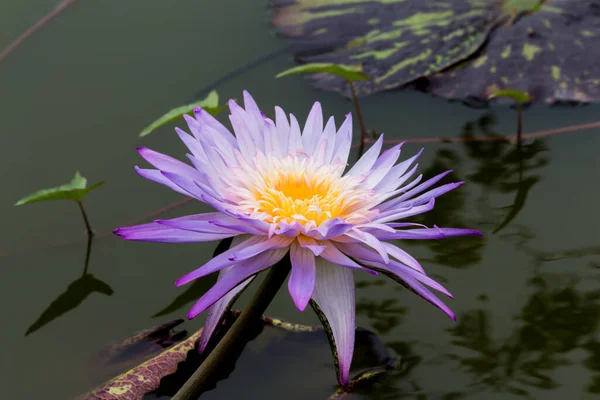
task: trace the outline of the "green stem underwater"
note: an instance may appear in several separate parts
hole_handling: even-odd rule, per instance
[[[85,211],[82,203],[81,200],[78,200],[76,201],[81,211],[83,217],[87,232],[89,237],[93,237],[94,235],[94,233],[90,225],[89,220]]]
[[[353,99],[354,104],[359,122],[361,130],[361,140],[359,149],[359,153],[358,157],[360,158],[364,152],[364,148],[367,140],[368,134],[364,122],[363,116],[360,107],[354,84],[352,81],[348,80],[348,81]]]
[[[259,322],[261,317],[285,281],[291,267],[288,255],[282,260],[273,266],[250,302],[244,309],[225,335],[194,373],[175,395],[171,400],[186,400],[197,399],[207,386],[216,371],[224,364],[230,361],[231,354],[245,345],[246,333],[252,325]]]

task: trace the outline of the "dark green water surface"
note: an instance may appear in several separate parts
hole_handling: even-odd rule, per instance
[[[81,394],[123,370],[102,358],[107,346],[153,325],[185,316],[190,303],[212,284],[214,276],[197,283],[187,301],[175,301],[188,287],[175,288],[174,280],[210,259],[215,243],[181,245],[125,242],[110,234],[111,230],[139,219],[152,220],[150,213],[183,199],[180,195],[136,176],[133,165],[144,165],[134,148],[143,145],[183,159],[185,151],[170,125],[141,140],[136,136],[146,124],[170,108],[193,100],[198,92],[230,72],[285,48],[285,41],[275,38],[264,1],[86,1],[80,0],[0,63],[0,217],[0,302],[2,309],[0,373],[3,399],[69,399]],[[600,393],[600,243],[598,206],[600,202],[600,128],[528,140],[520,154],[508,143],[484,142],[405,144],[404,157],[426,148],[419,167],[426,177],[453,168],[452,180],[466,180],[466,185],[436,201],[436,210],[417,220],[430,225],[479,228],[485,237],[404,244],[431,275],[445,284],[456,298],[447,302],[457,314],[457,323],[392,281],[356,274],[358,325],[373,332],[401,362],[398,369],[352,399],[412,399],[592,399]],[[211,399],[325,399],[335,388],[335,374],[325,335],[287,339],[281,334],[261,335],[246,348],[231,376],[204,397]],[[474,109],[415,92],[390,92],[363,99],[366,123],[391,139],[507,134],[514,132],[515,111],[504,107]],[[294,64],[285,50],[217,85],[222,98],[241,98],[242,89],[248,89],[266,113],[278,105],[304,119],[313,101],[320,100],[326,113],[340,122],[353,105],[338,95],[314,90],[300,76],[274,80],[274,75]],[[16,200],[36,190],[69,181],[77,168],[91,181],[106,180],[106,185],[84,200],[97,235],[86,276],[83,270],[86,238],[79,212],[73,203],[49,202],[14,208]],[[56,5],[57,0],[34,0],[25,2],[7,1],[0,3],[0,49]],[[572,108],[533,107],[524,114],[525,133],[600,120],[600,106]],[[282,290],[266,314],[297,323],[319,323],[311,310],[299,314],[286,291]],[[156,215],[165,218],[210,210],[203,204],[191,203]],[[202,326],[203,316],[183,325],[190,332]],[[241,307],[248,299],[248,292],[240,300]]]

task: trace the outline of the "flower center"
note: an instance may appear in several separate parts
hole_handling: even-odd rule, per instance
[[[362,178],[347,176],[342,177],[343,165],[316,163],[312,157],[296,156],[291,155],[283,158],[270,157],[256,162],[256,170],[246,176],[244,193],[250,194],[236,202],[246,213],[270,223],[298,221],[304,225],[310,224],[317,226],[328,220],[335,218],[351,219],[364,218],[368,212],[368,200],[373,191],[361,187]]]

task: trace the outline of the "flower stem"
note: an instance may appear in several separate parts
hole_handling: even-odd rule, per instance
[[[517,106],[517,146],[521,148],[522,140],[522,107],[521,103],[518,103]]]
[[[88,269],[91,253],[91,249],[93,240],[93,236],[88,234],[88,238],[86,250],[85,260],[84,267],[83,276],[87,275],[88,271]]]
[[[184,400],[197,399],[204,390],[216,371],[225,363],[230,362],[231,354],[245,344],[246,333],[251,326],[260,321],[261,316],[269,305],[284,282],[289,272],[291,265],[287,255],[283,260],[272,267],[251,301],[236,320],[218,344],[188,380],[175,395],[171,400]]]
[[[360,158],[364,152],[364,148],[366,143],[368,134],[366,130],[362,113],[360,107],[354,84],[352,81],[348,80],[348,81],[353,99],[354,104],[361,129],[361,139],[358,158]]]
[[[90,225],[89,220],[83,206],[82,202],[79,200],[76,201],[81,211],[84,221],[87,231],[89,237],[93,237],[94,235],[94,233]]]

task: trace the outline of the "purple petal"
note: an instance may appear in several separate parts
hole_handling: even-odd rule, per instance
[[[343,253],[335,246],[329,241],[325,250],[321,253],[320,257],[332,263],[346,268],[353,269],[361,270],[369,273],[373,275],[377,275],[377,273],[365,268],[358,264]]]
[[[330,117],[326,124],[322,134],[315,147],[316,151],[318,152],[317,157],[317,161],[323,164],[327,164],[331,163],[335,145],[335,136],[336,132],[335,121],[334,117]]]
[[[430,211],[434,208],[435,203],[435,199],[431,198],[428,204],[413,207],[412,204],[408,205],[406,208],[402,208],[398,210],[390,210],[382,213],[373,219],[374,222],[379,223],[384,223],[394,221],[405,218],[424,213]]]
[[[262,253],[250,259],[237,264],[221,279],[216,282],[194,305],[188,313],[188,318],[192,319],[224,296],[246,279],[271,266],[281,260],[287,253],[287,249],[279,249]]]
[[[176,132],[182,141],[191,152],[196,159],[201,160],[206,159],[206,154],[200,142],[194,137],[190,135],[184,131],[178,128],[174,128]]]
[[[136,173],[141,176],[147,179],[166,186],[171,189],[186,196],[190,197],[194,197],[194,196],[174,183],[168,179],[162,174],[160,170],[152,169],[142,169],[137,166],[134,166]],[[199,198],[196,199],[200,200]]]
[[[284,239],[287,240],[288,247],[292,239],[277,237],[269,239],[263,236],[252,236],[251,238],[233,247],[210,260],[202,266],[195,270],[187,274],[176,281],[176,286],[180,286],[201,277],[223,269],[247,259],[258,255],[272,249],[279,249],[285,247]]]
[[[386,263],[390,262],[389,261],[389,256],[382,243],[373,235],[369,233],[360,231],[357,227],[353,231],[346,233],[346,235],[359,241],[365,244],[376,251],[380,255],[382,260]]]
[[[171,157],[144,147],[138,147],[137,149],[139,154],[147,161],[156,168],[162,171],[165,171],[180,175],[194,177],[199,176],[199,171],[189,165],[182,162]]]
[[[309,230],[306,235],[313,237],[318,240],[327,240],[331,238],[339,236],[343,234],[355,226],[346,222],[343,218],[334,218],[323,223],[317,228]]]
[[[297,238],[299,244],[303,247],[308,249],[312,251],[315,256],[319,256],[326,248],[328,246],[320,244],[312,238],[303,235],[299,235]]]
[[[237,142],[235,138],[228,129],[224,126],[215,118],[207,111],[200,108],[194,110],[195,117],[201,126],[206,126],[210,127],[220,133],[223,138],[234,148],[237,148]]]
[[[378,208],[382,211],[395,207],[404,201],[410,199],[415,195],[427,189],[435,184],[447,175],[453,171],[449,170],[434,177],[424,182],[418,186],[402,195],[387,202],[382,204]]]
[[[334,159],[334,162],[340,162],[346,164],[349,156],[352,142],[352,116],[349,112],[346,117],[343,123],[338,130],[336,135],[334,151],[333,155]]]
[[[380,240],[392,240],[397,239],[416,240],[440,239],[459,236],[483,236],[481,232],[472,229],[454,228],[443,228],[435,227],[433,228],[423,228],[404,230],[397,231],[396,233],[388,233],[384,232],[378,236]]]
[[[301,137],[304,150],[311,156],[315,150],[316,145],[322,134],[323,130],[323,118],[322,109],[319,102],[315,102],[308,115]]]
[[[207,317],[204,323],[203,328],[198,344],[198,350],[201,355],[203,353],[215,330],[222,318],[223,314],[229,310],[232,304],[241,293],[248,285],[252,281],[254,277],[250,277],[241,283],[208,308]],[[222,280],[234,266],[220,271],[218,280]]]
[[[357,257],[361,262],[378,270],[390,273],[399,279],[407,283],[412,280],[418,281],[431,287],[452,298],[453,297],[449,291],[440,284],[421,272],[416,271],[392,259],[387,265],[373,258],[375,254],[371,253],[368,259]]]
[[[379,192],[386,192],[390,190],[394,190],[398,188],[407,179],[416,171],[416,166],[409,173],[405,174],[408,169],[414,162],[422,153],[424,149],[421,149],[416,155],[394,166],[385,177],[385,178],[374,187],[375,190]],[[399,178],[402,176],[402,179]]]
[[[156,220],[155,223],[177,229],[206,233],[219,233],[235,235],[240,234],[240,231],[225,228],[215,225],[205,218],[213,219],[218,218],[223,214],[217,213],[209,213],[207,214],[203,214],[193,215],[166,220]]]
[[[193,197],[197,199],[203,199],[203,197],[207,196],[214,197],[219,195],[207,187],[207,190],[202,190],[200,184],[194,180],[188,177],[165,171],[161,171],[162,175],[169,180],[182,189],[186,191]],[[218,197],[217,200],[221,200]]]
[[[302,312],[305,308],[313,294],[315,283],[315,257],[311,250],[303,248],[297,242],[293,242],[290,252],[290,256],[292,268],[288,283],[288,289],[293,300],[297,308]]]
[[[240,219],[233,217],[226,216],[217,220],[211,220],[210,223],[221,227],[230,229],[246,233],[253,235],[257,235],[262,236],[266,235],[268,231],[268,224],[260,220]]]
[[[416,197],[416,198],[409,200],[415,204],[422,204],[427,202],[431,199],[436,198],[446,193],[459,187],[465,183],[463,182],[454,182],[456,183],[451,183],[440,186]]]
[[[299,124],[297,120],[293,114],[290,114],[290,129],[288,149],[288,153],[295,154],[304,150],[302,143],[302,139]]]
[[[290,132],[290,124],[284,112],[280,107],[276,106],[275,108],[276,116],[276,133],[279,139],[280,148],[278,149],[279,153],[278,152],[279,156],[283,157],[287,155],[288,151]]]
[[[255,156],[257,148],[263,150],[262,147],[258,147],[255,141],[255,134],[252,130],[252,125],[255,121],[249,121],[246,112],[232,100],[228,102],[231,113],[229,117],[232,124],[237,140],[240,152],[248,162],[252,162],[252,158]]]
[[[349,374],[354,348],[356,322],[355,321],[355,294],[353,274],[351,270],[334,265],[322,259],[317,259],[315,289],[312,297],[322,313],[322,315],[318,313],[320,319],[331,328],[332,342],[335,346],[334,354],[337,354],[336,366],[338,370],[338,382],[343,386],[348,385]]]
[[[214,241],[234,236],[238,233],[207,233],[176,229],[153,222],[146,224],[119,228],[114,231],[116,235],[120,236],[125,240],[138,241],[157,242],[176,243],[199,242]]]
[[[376,142],[363,155],[345,175],[354,176],[366,174],[373,166],[377,160],[383,144],[383,139],[384,135],[382,134]]]
[[[382,243],[388,254],[395,258],[406,265],[424,274],[426,273],[418,261],[408,253],[400,248],[390,243],[382,242]]]
[[[440,299],[414,278],[406,275],[401,277],[396,271],[391,271],[383,267],[388,267],[392,264],[386,266],[385,264],[364,260],[360,260],[360,261],[377,269],[394,279],[430,303],[439,308],[453,320],[455,320],[455,315],[450,308],[443,303]],[[418,273],[407,268],[407,270],[417,274],[422,277],[426,277],[427,276]]]
[[[365,182],[365,186],[368,188],[372,188],[376,186],[383,179],[384,179],[396,162],[401,152],[400,147],[401,149],[402,144],[399,144],[383,152],[379,158],[375,163],[372,168]]]

